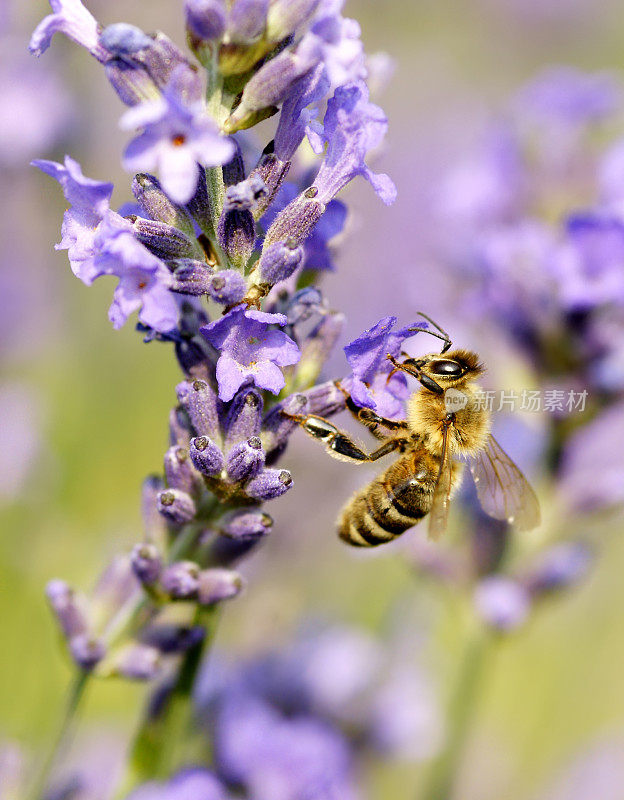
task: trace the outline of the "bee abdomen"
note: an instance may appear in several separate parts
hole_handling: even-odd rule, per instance
[[[341,539],[354,546],[376,546],[392,540],[417,523],[427,513],[428,509],[411,507],[408,513],[401,507],[388,482],[382,476],[356,495],[343,512],[339,522],[338,532]]]

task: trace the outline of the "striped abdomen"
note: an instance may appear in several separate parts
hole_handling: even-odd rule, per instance
[[[338,525],[339,536],[348,543],[355,546],[375,546],[392,540],[417,523],[430,511],[439,468],[439,460],[423,448],[406,454],[390,466],[386,471],[357,493],[342,512]]]

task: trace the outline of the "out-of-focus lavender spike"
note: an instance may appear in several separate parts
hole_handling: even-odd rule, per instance
[[[185,524],[193,519],[196,513],[196,508],[192,497],[185,492],[174,489],[167,489],[159,493],[158,498],[158,510],[163,516],[176,525],[181,525]]]
[[[76,664],[82,669],[86,671],[92,671],[104,657],[106,653],[106,648],[104,642],[100,639],[91,636],[87,634],[81,634],[72,638],[69,643],[69,647],[71,655]]]
[[[152,647],[167,655],[184,652],[199,644],[205,636],[205,630],[200,626],[189,627],[162,623],[157,623],[147,627],[141,632],[140,636],[143,643]]]
[[[145,681],[153,680],[159,673],[161,666],[161,654],[156,648],[141,644],[133,643],[116,655],[113,667],[115,673],[130,680]]]
[[[224,457],[219,447],[207,436],[200,436],[191,440],[189,449],[190,457],[196,469],[202,474],[211,477],[220,474],[224,466]]]
[[[88,629],[86,611],[74,591],[68,584],[61,580],[56,579],[49,582],[46,587],[46,596],[64,635],[68,639],[86,633]]]
[[[254,540],[265,536],[270,530],[273,524],[273,520],[270,515],[263,511],[256,509],[251,510],[245,509],[241,509],[229,513],[220,521],[220,531],[223,535],[236,540]]]
[[[196,474],[193,469],[187,447],[173,446],[166,451],[164,458],[164,469],[166,481],[169,488],[180,490],[189,494],[193,495],[196,485],[195,480]]]
[[[301,357],[298,369],[298,374],[303,385],[313,383],[317,378],[330,353],[332,352],[344,329],[346,316],[340,312],[328,311],[323,314],[314,328],[307,333],[301,348]]]
[[[263,403],[261,393],[252,387],[247,387],[238,391],[231,403],[224,423],[225,439],[225,449],[228,450],[236,444],[259,434],[263,410]]]
[[[260,437],[256,436],[252,436],[248,440],[238,443],[229,451],[226,461],[226,470],[229,480],[235,483],[247,481],[255,477],[264,468],[265,456]]]
[[[256,478],[249,482],[245,488],[246,493],[251,497],[258,500],[270,500],[279,497],[291,488],[293,484],[293,480],[289,471],[268,468],[259,474]]]
[[[196,563],[189,561],[179,561],[168,566],[163,570],[160,583],[163,591],[173,599],[190,599],[196,596],[199,584],[199,576],[200,570]]]
[[[163,190],[161,185],[157,178],[147,173],[138,173],[132,181],[132,192],[141,208],[150,218],[173,226],[191,238],[195,237],[193,223],[186,209],[172,202]]]
[[[527,620],[531,606],[530,596],[524,587],[518,582],[510,578],[496,575],[485,578],[477,586],[474,593],[474,600],[476,611],[485,624],[497,631],[503,633],[509,632],[520,627]]]
[[[218,410],[218,402],[216,394],[206,381],[199,380],[181,382],[176,388],[178,400],[186,412],[196,434],[208,436],[210,439],[218,441],[220,437],[220,430]]]
[[[134,573],[139,581],[145,585],[154,585],[158,580],[162,570],[162,560],[159,550],[154,544],[147,542],[136,544],[131,553],[131,565]]]
[[[239,594],[245,585],[242,576],[238,573],[231,570],[219,568],[211,568],[201,572],[199,578],[198,600],[201,605],[209,605],[233,598]]]
[[[266,451],[266,464],[270,466],[275,463],[286,448],[290,435],[298,428],[299,423],[289,415],[295,416],[308,413],[308,400],[304,394],[298,393],[289,396],[283,401],[272,408],[263,421],[261,437]]]
[[[247,284],[241,273],[236,270],[221,270],[210,279],[208,287],[209,296],[216,302],[227,306],[239,304],[245,296],[247,289]]]

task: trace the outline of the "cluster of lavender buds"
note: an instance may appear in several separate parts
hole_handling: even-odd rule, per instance
[[[136,312],[138,329],[147,341],[171,343],[184,378],[176,387],[177,405],[171,412],[163,475],[147,478],[143,493],[144,538],[127,557],[113,561],[88,599],[58,579],[48,584],[48,598],[83,684],[88,675],[159,681],[160,712],[190,689],[189,679],[210,636],[215,607],[240,593],[244,580],[234,566],[270,532],[273,522],[266,505],[293,487],[291,472],[276,466],[301,413],[332,413],[344,407],[346,391],[333,382],[317,384],[322,366],[343,328],[343,315],[330,309],[314,282],[316,275],[333,268],[330,242],[344,227],[347,207],[333,198],[354,178],[362,175],[386,204],[394,201],[393,181],[369,168],[366,155],[380,145],[388,125],[383,110],[369,101],[367,62],[355,20],[344,18],[336,0],[309,0],[295,3],[278,0],[186,0],[184,8],[191,58],[162,33],[148,34],[124,22],[102,27],[79,0],[51,0],[52,10],[31,35],[30,52],[42,55],[57,31],[75,40],[100,62],[113,89],[128,108],[119,123],[132,137],[123,155],[123,167],[134,174],[131,187],[134,200],[115,210],[110,203],[114,185],[85,176],[78,162],[67,156],[63,164],[39,159],[32,163],[59,183],[68,202],[58,249],[66,250],[73,273],[87,286],[103,276],[117,277],[108,319],[118,329]],[[187,796],[220,797],[202,770],[172,781]],[[265,146],[242,131],[278,114],[273,139]],[[298,151],[305,139],[318,164],[299,166]],[[163,765],[154,757],[154,771],[134,769],[134,780],[156,775]]]

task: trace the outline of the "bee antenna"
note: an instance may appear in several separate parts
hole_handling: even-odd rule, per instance
[[[422,311],[418,311],[417,314],[422,317],[435,327],[439,333],[426,329],[426,332],[433,336],[440,339],[445,342],[440,354],[444,353],[452,346],[452,341],[448,333],[429,316]]]

